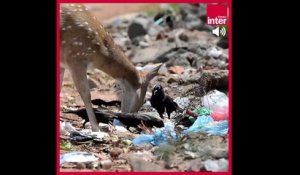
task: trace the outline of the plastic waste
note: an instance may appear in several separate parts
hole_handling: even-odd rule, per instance
[[[94,139],[90,136],[85,135],[80,133],[76,131],[72,132],[70,134],[70,140],[77,143],[83,143],[92,142],[93,140]]]
[[[154,135],[140,134],[142,135],[140,135],[134,139],[132,141],[133,144],[136,145],[147,143],[151,143],[154,139]]]
[[[153,141],[154,145],[159,145],[163,143],[166,143],[167,141],[167,139],[176,139],[176,134],[174,130],[174,124],[170,122],[167,122],[163,125],[165,125],[164,128],[160,128],[155,130],[154,139]]]
[[[222,55],[223,51],[222,53],[222,50],[218,50],[217,48],[213,47],[208,49],[207,54],[208,56],[217,58]]]
[[[198,116],[198,114],[194,112],[189,109],[187,109],[185,114],[189,116],[191,116],[195,118],[199,117]]]
[[[126,140],[123,140],[123,143],[127,145],[131,145],[132,143],[132,141],[128,139],[124,139]]]
[[[217,107],[211,114],[212,118],[216,121],[219,121],[228,119],[228,107]]]
[[[89,129],[84,129],[80,131],[80,133],[87,136],[91,136],[92,137],[94,141],[98,141],[100,142],[104,140],[109,139],[110,136],[108,136],[110,135],[104,132],[98,131],[100,132],[93,132]]]
[[[155,145],[159,145],[163,143],[166,143],[168,139],[174,139],[177,137],[175,132],[174,129],[174,124],[170,122],[165,122],[164,126],[163,128],[159,128],[155,130],[153,135],[142,134],[136,138],[134,139],[133,139],[132,143],[135,145],[144,144],[149,143]]]
[[[216,121],[228,119],[229,107],[229,101],[227,95],[219,91],[215,90],[211,91],[206,95],[202,97],[202,101],[204,106],[205,107],[212,111],[212,117],[217,120]]]
[[[113,125],[117,131],[122,132],[126,132],[129,130],[126,129],[126,125],[125,125],[120,121],[116,119],[113,120]]]
[[[60,122],[60,135],[69,135],[67,134],[75,131],[76,131],[75,127],[74,126],[73,127],[71,123],[67,122]]]
[[[227,160],[223,158],[222,159],[216,160],[210,160],[210,159],[203,162],[204,164],[204,166],[207,171],[218,172],[223,172],[228,171],[228,160]]]
[[[66,162],[75,163],[80,163],[93,162],[98,160],[98,158],[96,158],[93,154],[86,152],[70,152],[72,153],[67,153],[60,156],[60,165]]]
[[[188,107],[190,103],[190,100],[186,97],[178,97],[174,99],[174,103],[175,101],[179,106],[180,108],[184,109]]]
[[[228,133],[228,121],[226,120],[218,122],[214,121],[212,117],[210,116],[199,116],[196,120],[191,127],[183,131],[183,134],[185,134],[193,132],[201,132],[210,134],[215,135],[224,135]]]
[[[204,107],[199,107],[201,108],[196,108],[193,112],[201,116],[204,115],[210,115],[211,113],[211,112],[208,108]]]

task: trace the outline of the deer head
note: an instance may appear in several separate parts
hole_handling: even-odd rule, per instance
[[[122,112],[130,113],[133,112],[137,112],[144,103],[145,95],[147,91],[147,88],[150,82],[157,74],[162,64],[159,65],[151,70],[150,71],[146,76],[145,78],[141,78],[140,76],[140,81],[139,85],[135,87],[127,81],[124,79],[121,80],[121,85],[123,93],[122,98],[121,108]]]

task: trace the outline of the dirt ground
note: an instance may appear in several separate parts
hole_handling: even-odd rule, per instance
[[[228,150],[228,135],[222,136],[210,136],[203,134],[192,134],[182,138],[178,141],[168,145],[164,145],[160,147],[149,145],[134,146],[126,141],[134,139],[140,134],[127,131],[129,132],[119,132],[115,130],[110,130],[110,137],[115,138],[103,143],[73,144],[66,149],[61,147],[60,154],[76,151],[81,151],[92,152],[102,161],[101,168],[94,169],[84,164],[78,164],[66,163],[59,169],[64,172],[75,171],[82,172],[95,171],[99,172],[103,171],[116,172],[145,171],[174,171],[206,171],[203,164],[199,162],[209,159],[227,158]],[[178,73],[170,71],[170,66],[161,71],[159,75],[152,80],[148,88],[145,100],[149,100],[154,85],[160,84],[164,87],[165,93],[173,98],[180,97],[188,97],[190,100],[189,108],[194,109],[200,105],[200,97],[201,91],[197,77],[199,77],[199,70],[192,68],[184,68],[183,73]],[[60,122],[69,122],[76,128],[83,128],[83,120],[75,114],[68,114],[62,112],[67,109],[77,109],[84,108],[84,105],[79,94],[76,90],[68,70],[66,70],[60,95]],[[105,101],[119,100],[120,90],[115,80],[99,70],[89,70],[87,74],[90,80],[91,94],[92,99],[101,99]],[[156,9],[156,5],[142,4],[103,4],[95,5],[85,4],[90,10],[101,22],[122,15]],[[207,64],[200,69],[207,74],[216,74],[218,78],[219,73],[228,73],[227,66],[215,66],[215,62],[209,60]],[[204,41],[216,45],[217,38],[206,32],[200,31],[197,35]],[[99,107],[103,110],[108,110],[116,112],[121,112],[119,107],[112,106],[110,107]],[[144,105],[139,111],[156,112],[150,105]],[[60,144],[69,143],[69,138],[60,137]],[[108,160],[112,161],[109,164],[102,163]],[[160,158],[154,157],[152,153],[156,155],[161,155]],[[220,89],[227,93],[227,89]],[[196,33],[191,32],[191,36]],[[88,129],[90,124],[86,124]],[[137,63],[134,66],[141,65]],[[171,118],[176,116],[173,114]]]
[[[112,3],[103,3],[101,4],[95,4],[91,5],[89,4],[85,4],[90,10],[100,21],[105,20],[122,15],[133,13],[142,12],[146,10],[157,8],[155,7],[159,5],[144,3]],[[150,4],[150,8],[149,6]]]

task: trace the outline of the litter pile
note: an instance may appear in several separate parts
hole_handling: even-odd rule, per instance
[[[91,87],[91,93],[95,114],[102,132],[91,132],[87,114],[78,94],[72,85],[65,83],[61,95],[60,151],[60,163],[61,171],[152,171],[162,171],[166,172],[175,171],[206,171],[219,172],[228,170],[228,125],[229,113],[228,86],[228,44],[227,37],[220,38],[212,35],[211,31],[212,27],[205,24],[206,8],[203,4],[181,4],[179,5],[163,5],[160,11],[150,15],[146,13],[117,17],[104,23],[108,32],[112,34],[114,40],[122,49],[135,65],[141,77],[158,64],[163,64],[159,71],[159,75],[152,80],[145,98],[145,103],[137,113],[121,113],[120,108],[121,103],[118,98],[118,84],[111,78],[100,71],[89,71],[88,76]],[[160,114],[155,106],[157,99],[152,98],[154,89],[159,86],[164,93],[163,102],[157,106],[171,104],[175,107],[171,111],[168,118],[168,109]]]

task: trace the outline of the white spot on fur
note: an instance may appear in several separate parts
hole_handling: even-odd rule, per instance
[[[95,35],[98,35],[98,32],[95,32]]]
[[[76,5],[72,4],[70,4],[71,7],[72,5],[72,7]]]
[[[69,26],[66,27],[69,29],[71,29],[73,27],[69,25]]]
[[[84,44],[82,42],[78,42],[78,45],[81,46]]]
[[[88,50],[91,50],[91,47],[88,47]]]
[[[88,22],[84,22],[84,24],[88,25]]]
[[[80,52],[78,52],[77,54],[79,57],[80,53]]]
[[[94,50],[91,52],[96,53],[96,51]]]
[[[63,31],[67,30],[65,29],[67,28],[62,28]]]
[[[63,40],[61,43],[64,44],[67,42]]]
[[[70,13],[72,12],[67,12],[68,15],[72,14]]]

